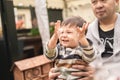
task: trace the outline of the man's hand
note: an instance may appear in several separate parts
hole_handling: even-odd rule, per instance
[[[56,72],[56,69],[55,68],[51,68],[49,72],[49,80],[55,80],[56,77],[60,75],[60,72]]]
[[[81,71],[79,72],[72,72],[71,74],[75,76],[85,76],[82,78],[77,80],[93,80],[94,76],[95,70],[94,68],[88,65],[89,66],[79,65],[73,65],[73,68],[78,69]],[[84,72],[80,70],[82,70],[86,71]]]

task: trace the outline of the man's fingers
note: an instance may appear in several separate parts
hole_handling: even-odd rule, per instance
[[[89,74],[90,73],[86,72],[80,71],[82,72],[72,72],[71,74],[75,76],[88,76]]]
[[[50,80],[54,79],[52,80],[56,79],[54,78],[60,75],[60,72],[56,72],[56,70],[57,69],[54,68],[50,69],[49,74],[49,80]]]
[[[71,75],[76,76],[83,76],[85,77],[78,80],[93,80],[93,76],[95,72],[95,68],[94,70],[93,68],[89,66],[78,65],[74,65],[71,67],[79,70],[81,71],[77,72],[72,72]]]
[[[55,72],[57,73],[53,73],[49,75],[49,79],[56,79],[54,78],[60,75],[60,72]]]
[[[74,65],[71,67],[77,69],[82,70],[86,70],[86,66],[82,65]]]
[[[86,69],[90,74],[94,74],[95,73],[95,69],[91,67],[87,67]]]
[[[89,77],[85,77],[77,80],[94,80],[94,76],[93,75],[89,75]]]

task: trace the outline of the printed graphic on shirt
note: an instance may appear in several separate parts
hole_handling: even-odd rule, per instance
[[[109,57],[111,53],[112,56],[113,52],[113,37],[111,38],[100,38],[104,45],[105,45],[105,49],[104,54],[105,52],[104,56],[106,53]],[[109,54],[108,55],[108,53],[109,53]]]

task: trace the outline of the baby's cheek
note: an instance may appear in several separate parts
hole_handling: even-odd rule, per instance
[[[78,37],[81,35],[79,34],[75,35]]]
[[[58,33],[58,38],[61,39],[63,37],[59,34]]]

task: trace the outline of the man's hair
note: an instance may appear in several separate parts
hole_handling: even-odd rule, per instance
[[[75,26],[82,27],[83,24],[87,22],[81,17],[79,16],[72,16],[74,17],[70,17],[64,20],[61,25],[62,27],[64,25],[65,26],[69,24],[71,26]]]

